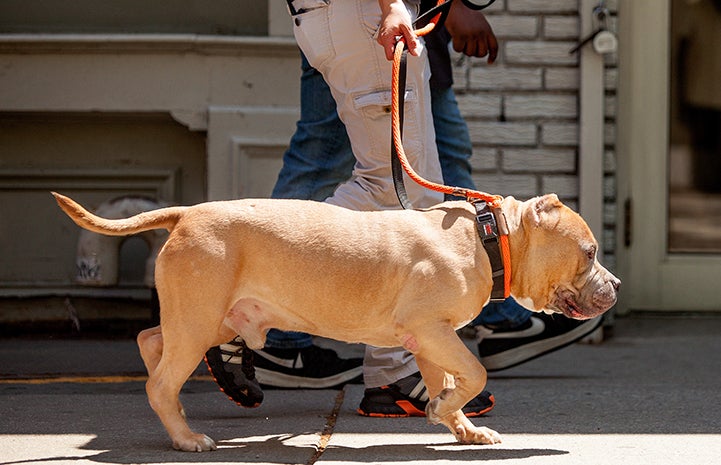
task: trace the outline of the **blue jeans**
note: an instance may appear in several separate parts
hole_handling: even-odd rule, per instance
[[[309,65],[305,57],[301,55],[301,113],[296,130],[284,155],[282,167],[272,193],[272,198],[287,198],[323,201],[330,196],[338,185],[349,178],[355,161],[345,127],[337,115],[335,102],[328,87],[320,73]],[[474,188],[471,172],[470,159],[472,152],[472,146],[465,121],[460,113],[452,88],[431,88],[431,102],[436,139],[445,184],[461,187]],[[503,303],[487,305],[472,324],[515,326],[522,324],[530,318],[531,313],[510,298]],[[306,333],[287,332],[271,329],[267,335],[266,347],[281,348],[303,348],[312,345],[312,337]]]

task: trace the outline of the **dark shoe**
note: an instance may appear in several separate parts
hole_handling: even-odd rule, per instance
[[[480,340],[478,347],[479,355],[484,366],[489,371],[495,371],[509,368],[570,345],[591,333],[601,325],[602,321],[601,316],[588,320],[576,320],[568,318],[559,314],[549,315],[542,313],[536,313],[521,327],[506,329],[477,326],[477,334]]]
[[[255,352],[255,360],[256,374],[261,385],[282,388],[296,388],[317,389],[338,388],[347,383],[362,381],[362,358],[343,359],[338,357],[335,351],[313,345],[307,348],[297,349],[286,349],[266,348]]]
[[[262,403],[264,396],[255,374],[253,363],[253,351],[247,348],[242,339],[237,338],[228,343],[210,349],[205,356],[205,360],[211,374],[220,388],[228,397],[239,405],[250,408],[257,407]]]
[[[357,411],[360,415],[374,417],[397,417],[426,416],[425,410],[429,397],[420,373],[415,373],[392,384],[376,388],[370,388],[365,390],[363,398]],[[495,402],[493,395],[487,391],[483,391],[468,403],[462,410],[467,417],[474,417],[482,415],[493,409]]]

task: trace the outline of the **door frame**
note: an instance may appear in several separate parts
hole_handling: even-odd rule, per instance
[[[670,41],[670,0],[635,0],[619,3],[619,53],[617,170],[617,262],[619,274],[624,282],[618,308],[620,313],[635,310],[698,311],[721,310],[721,294],[718,283],[721,278],[721,257],[689,254],[671,254],[667,253],[668,207],[668,180]]]

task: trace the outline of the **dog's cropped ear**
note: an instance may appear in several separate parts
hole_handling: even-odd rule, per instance
[[[525,220],[534,227],[538,227],[545,217],[552,215],[559,208],[563,205],[556,194],[549,194],[534,198],[529,200],[524,216]]]

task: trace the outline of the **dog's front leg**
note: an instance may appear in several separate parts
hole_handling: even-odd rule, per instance
[[[486,427],[476,427],[463,415],[461,408],[482,391],[486,383],[486,371],[480,363],[458,338],[452,328],[446,328],[444,337],[435,336],[419,342],[416,360],[431,398],[426,408],[426,415],[431,424],[445,424],[460,443],[493,444],[501,442],[500,434]],[[452,375],[455,386],[451,387],[445,380],[446,373]]]

